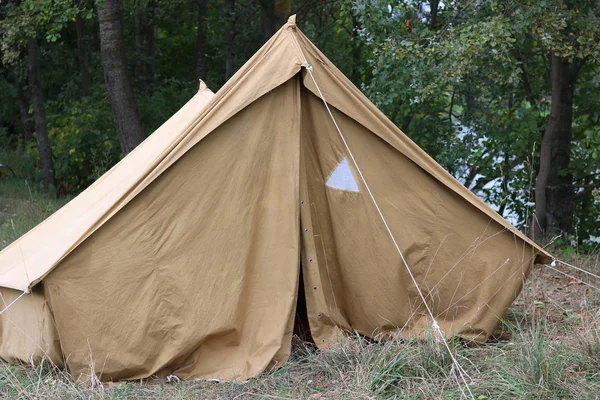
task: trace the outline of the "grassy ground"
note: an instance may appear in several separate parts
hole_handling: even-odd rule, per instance
[[[434,340],[373,342],[357,336],[340,339],[339,345],[324,351],[317,351],[301,343],[295,343],[291,359],[279,369],[244,383],[180,382],[176,383],[152,382],[135,382],[86,385],[75,383],[66,372],[47,365],[12,365],[0,362],[0,398],[112,399],[145,399],[149,398],[182,399],[196,398],[221,399],[373,399],[385,398],[406,399],[460,399],[465,385],[459,385],[457,373],[446,350]],[[600,399],[600,295],[579,282],[548,269],[540,268],[535,271],[490,342],[484,346],[472,347],[458,342],[452,343],[452,352],[466,371],[467,381],[475,399]],[[0,250],[67,201],[36,190],[34,185],[21,178],[0,179]],[[586,256],[569,256],[568,261],[600,274],[600,253]],[[13,159],[17,176],[27,176],[28,166]],[[0,162],[4,162],[13,155],[0,153]],[[600,282],[589,281],[579,273],[572,274],[597,286]]]
[[[8,165],[11,169],[3,169],[0,181],[0,249],[4,248],[11,242],[15,240],[66,203],[70,199],[66,198],[57,199],[52,193],[45,193],[38,190],[34,181],[30,178],[33,174],[33,168],[27,158],[20,154],[0,150],[0,164]]]

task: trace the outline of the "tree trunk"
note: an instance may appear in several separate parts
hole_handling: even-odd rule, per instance
[[[82,97],[88,97],[91,93],[91,83],[87,58],[87,49],[85,41],[85,23],[79,12],[75,17],[75,23],[77,39],[78,57],[80,76],[80,93]],[[77,0],[76,4],[79,9],[83,8],[84,4],[83,0]]]
[[[147,61],[147,70],[148,76],[151,81],[155,81],[156,73],[157,39],[158,33],[158,28],[156,24],[156,14],[157,4],[156,0],[150,0],[148,4],[148,13],[146,29]]]
[[[28,62],[29,82],[32,93],[32,101],[34,113],[36,137],[39,153],[40,161],[40,165],[42,172],[42,185],[44,189],[48,189],[51,185],[55,185],[55,179],[51,147],[49,141],[46,123],[46,119],[40,69],[40,49],[36,40],[32,39],[28,41]]]
[[[556,55],[551,54],[551,114],[543,136],[540,151],[540,164],[535,186],[535,219],[532,223],[531,231],[535,239],[540,239],[545,236],[554,235],[560,232],[571,232],[573,227],[574,198],[573,177],[569,170],[572,133],[573,107],[573,97],[577,75],[583,63],[579,62],[570,63]]]
[[[126,155],[144,140],[144,131],[135,100],[131,83],[128,76],[125,55],[123,47],[119,5],[118,0],[104,0],[98,7],[98,13],[101,49],[101,54],[103,63],[105,79],[117,132],[119,137],[122,153]]]
[[[431,0],[430,3],[430,27],[433,31],[437,27],[438,15],[439,5],[440,1],[438,0]]]
[[[207,18],[207,6],[208,0],[197,0],[198,11],[197,18],[197,36],[196,59],[196,75],[198,79],[206,80],[206,56],[207,34],[207,28],[206,24]]]
[[[498,213],[499,214],[504,217],[504,213],[506,209],[508,202],[510,194],[509,185],[511,173],[510,154],[506,151],[504,151],[502,164],[501,162],[500,167],[502,179],[501,185],[502,191],[502,201],[499,208]],[[508,123],[513,124],[514,109],[513,100],[513,96],[511,92],[508,99]]]
[[[259,0],[261,11],[261,27],[262,31],[263,43],[267,42],[272,36],[275,32],[275,0]]]
[[[499,208],[498,213],[503,217],[507,207],[510,195],[509,183],[511,175],[510,172],[510,156],[508,152],[504,152],[504,158],[501,167],[502,178],[501,187],[503,196],[502,201]]]
[[[274,0],[275,6],[275,21],[276,27],[275,25],[276,30],[277,30],[286,23],[291,14],[292,4],[292,0]]]
[[[146,32],[146,10],[136,3],[136,6],[134,15],[135,27],[135,76],[137,80],[146,76],[146,46],[147,48],[146,39],[147,39]]]
[[[576,82],[579,70],[583,64],[580,59],[570,63],[563,61],[563,75],[561,79],[561,111],[558,130],[553,136],[552,151],[551,149],[552,161],[546,190],[547,202],[547,228],[551,233],[560,232],[573,233],[573,220],[575,208],[575,195],[572,172],[570,170],[570,161],[572,136],[573,112],[573,101]]]
[[[235,15],[235,0],[225,0],[225,12],[226,26],[225,37],[226,59],[226,66],[225,71],[227,80],[235,73],[236,67],[235,36],[236,32]]]
[[[136,52],[135,73],[136,77],[142,81],[153,81],[156,73],[156,65],[155,61],[156,55],[156,51],[157,27],[155,23],[157,2],[154,0],[149,0],[143,9],[139,3],[136,7],[134,16],[135,24],[135,44]]]
[[[268,41],[281,26],[286,23],[287,19],[291,14],[291,7],[292,3],[291,0],[259,0],[261,11],[261,22],[263,41],[264,42]]]
[[[351,79],[356,86],[359,87],[362,80],[362,42],[359,36],[360,23],[353,13],[352,18],[353,27],[352,25],[352,40],[351,44],[352,48],[352,68]]]
[[[17,76],[15,79],[15,88],[19,103],[20,120],[23,132],[23,152],[27,155],[27,145],[31,138],[32,134],[31,128],[30,121],[28,116],[29,104],[25,95],[22,84]]]

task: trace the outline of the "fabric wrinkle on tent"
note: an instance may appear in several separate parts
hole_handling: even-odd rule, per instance
[[[484,343],[519,292],[534,263],[550,261],[551,256],[502,218],[443,169],[386,118],[297,28],[293,17],[214,95],[205,87],[153,135],[74,200],[0,253],[0,292],[5,305],[31,289],[1,316],[0,356],[11,361],[48,358],[58,365],[66,364],[74,378],[111,380],[173,375],[186,379],[247,379],[284,363],[289,354],[297,306],[299,279],[302,275],[310,334],[320,349],[335,343],[343,332],[356,332],[369,337],[384,335],[420,336],[435,320],[444,334]]]

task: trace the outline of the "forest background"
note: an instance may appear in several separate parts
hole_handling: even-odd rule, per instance
[[[398,1],[358,0],[0,0],[0,162],[31,182],[34,189],[68,199],[86,188],[164,122],[194,94],[201,78],[215,93],[293,13],[300,28],[397,126],[468,188],[529,235],[569,251],[596,252],[598,248],[600,217],[600,4],[594,0],[404,0]]]

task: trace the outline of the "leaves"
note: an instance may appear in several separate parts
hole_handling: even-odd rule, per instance
[[[0,49],[2,53],[2,63],[9,65],[15,64],[26,43],[30,39],[44,38],[47,42],[57,42],[61,37],[61,32],[80,10],[75,5],[72,0],[24,0],[19,3],[10,3],[4,6],[5,17],[0,20],[0,29],[3,33],[0,37]],[[91,16],[91,10],[84,10],[80,11]]]
[[[451,173],[513,223],[527,225],[534,199],[533,189],[543,132],[550,116],[549,53],[582,65],[575,91],[573,134],[569,172],[575,178],[577,240],[583,242],[600,229],[599,167],[600,153],[600,7],[595,0],[517,0],[474,2],[470,0],[434,2],[415,0],[337,0],[329,2],[298,0],[293,2],[299,25],[311,40],[398,126]],[[26,41],[33,37],[41,43],[49,128],[63,191],[78,191],[93,181],[97,173],[120,158],[110,111],[104,95],[102,68],[99,58],[93,4],[101,0],[83,2],[79,10],[73,0],[26,0],[0,3],[0,49],[5,76],[1,79],[0,127],[3,143],[14,142],[20,129],[18,103],[12,87],[13,74],[25,82],[25,69],[22,62]],[[196,87],[195,66],[197,31],[196,1],[188,0],[156,1],[145,0],[123,0],[122,7],[126,52],[131,72],[140,63],[155,63],[155,77],[133,76],[138,105],[148,134],[184,103]],[[206,58],[207,84],[215,91],[225,82],[224,13],[220,2],[208,1]],[[262,44],[259,1],[237,0],[235,11],[236,24],[235,41],[236,66],[241,66]],[[93,85],[92,102],[79,99],[77,45],[73,27],[75,15],[82,16],[87,32],[83,42],[89,53],[88,62]],[[150,55],[136,47],[136,15],[147,8],[153,3],[152,25],[156,30],[156,51]]]
[[[587,63],[590,74],[600,67],[595,55],[599,48],[600,28],[600,7],[594,2],[585,0],[572,7],[562,0],[535,2],[520,0],[477,4],[467,1],[443,2],[437,11],[437,24],[432,26],[430,3],[407,1],[395,1],[391,13],[381,0],[361,0],[355,2],[354,11],[365,28],[362,36],[372,55],[368,61],[372,68],[373,78],[365,87],[368,95],[423,148],[463,183],[515,223],[526,227],[531,215],[533,185],[542,134],[550,113],[548,54],[553,51],[567,60],[581,59]],[[593,102],[595,107],[586,107],[587,118],[579,123],[588,125],[583,148],[577,142],[573,175],[585,175],[598,168],[598,163],[589,163],[600,156],[598,126],[600,105],[596,102],[599,84],[585,80],[590,76],[587,69],[580,82],[590,93],[585,97],[578,96],[575,111],[584,111],[577,105]],[[589,212],[582,211],[579,234],[586,238],[597,224]],[[402,22],[409,17],[414,24],[412,33],[406,32]],[[600,207],[597,202],[587,197],[581,202],[595,210]]]

